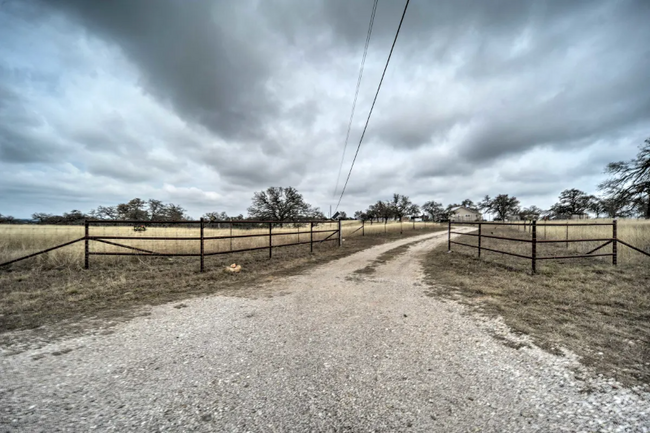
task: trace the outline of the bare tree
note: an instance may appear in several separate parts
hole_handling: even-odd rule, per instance
[[[4,215],[0,214],[0,224],[12,224],[16,222],[15,218],[12,216],[8,215]]]
[[[642,214],[646,219],[650,219],[650,137],[638,148],[640,149],[635,159],[626,162],[624,161],[614,162],[607,165],[605,172],[611,175],[609,179],[599,185],[599,189],[603,190],[609,197],[618,196],[619,201],[624,199],[632,202],[638,213]]]

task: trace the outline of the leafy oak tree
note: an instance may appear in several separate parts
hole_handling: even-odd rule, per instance
[[[306,203],[302,195],[293,187],[270,187],[265,191],[255,192],[253,197],[251,206],[248,209],[248,213],[251,218],[274,221],[306,219],[315,218],[324,218],[324,216],[318,208],[313,208],[310,204]]]

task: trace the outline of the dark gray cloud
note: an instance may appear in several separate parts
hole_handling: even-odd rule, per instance
[[[266,90],[265,83],[273,63],[273,55],[259,36],[255,22],[245,21],[235,3],[198,1],[182,2],[171,0],[134,2],[127,0],[95,3],[82,0],[72,0],[49,3],[82,24],[89,32],[119,46],[131,61],[138,66],[142,86],[162,101],[171,103],[177,112],[190,120],[199,122],[224,137],[258,136],[261,125],[274,113],[276,103]]]
[[[101,204],[142,195],[188,203],[195,214],[208,210],[244,211],[253,192],[271,185],[297,186],[314,205],[327,208],[338,199],[333,193],[372,1],[333,0],[258,2],[148,0],[99,2],[60,0],[6,3],[0,10],[0,167],[11,176],[0,181],[6,213],[24,214],[40,203],[87,203]],[[410,193],[417,202],[433,199],[449,202],[507,192],[545,208],[565,186],[594,191],[606,162],[630,158],[650,130],[650,26],[650,3],[645,1],[415,1],[411,5],[342,205],[348,212],[396,192]],[[405,3],[381,1],[379,5],[343,173],[342,186]]]

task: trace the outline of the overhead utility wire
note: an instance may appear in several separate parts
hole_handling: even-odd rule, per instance
[[[346,135],[344,147],[341,161],[337,177],[335,189],[333,193],[335,197],[338,189],[342,168],[349,139],[351,129],[357,101],[364,68],[366,58],[372,31],[378,0],[375,0],[374,2],[369,25],[359,72],[357,84],[350,117]]]
[[[336,207],[336,211],[338,209],[346,189],[349,180],[362,143],[364,137],[380,90],[397,40],[405,16],[410,0],[407,0],[404,9],[389,55],[385,66],[372,104],[358,145],[349,171],[343,188]]]

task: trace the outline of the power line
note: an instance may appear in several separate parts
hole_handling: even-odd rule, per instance
[[[344,194],[353,169],[355,163],[364,137],[380,90],[389,64],[400,30],[409,4],[410,0],[406,0],[406,2],[402,16],[388,57],[375,95],[363,131],[353,160],[343,188],[336,207],[336,211],[338,209]]]
[[[375,0],[374,2],[369,25],[359,72],[357,84],[350,117],[346,135],[344,147],[341,161],[337,177],[335,189],[333,193],[334,197],[338,189],[340,177],[351,130],[354,115],[364,68],[366,58],[370,40],[377,6],[379,0]]]

